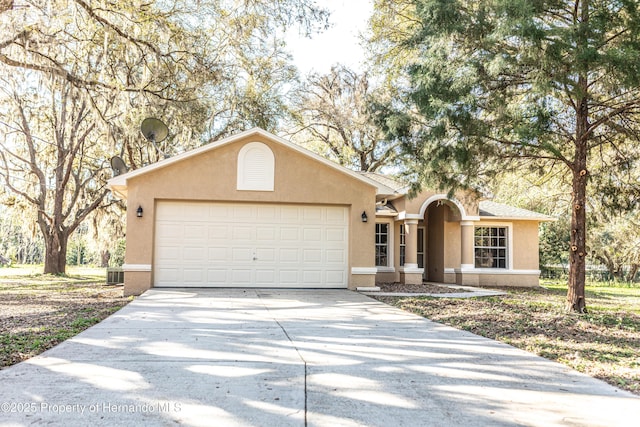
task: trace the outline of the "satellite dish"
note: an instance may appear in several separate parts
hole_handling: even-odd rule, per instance
[[[158,143],[164,141],[167,137],[169,132],[168,128],[161,120],[154,118],[147,118],[142,121],[141,127],[141,131],[147,140],[151,141],[153,143]]]
[[[122,158],[118,156],[115,156],[110,159],[111,166],[113,170],[114,176],[117,176],[125,173],[129,170]]]
[[[141,131],[147,140],[151,142],[156,150],[160,154],[165,158],[169,157],[158,147],[157,143],[164,141],[167,137],[169,132],[168,128],[161,120],[154,118],[147,118],[142,121],[141,127]]]

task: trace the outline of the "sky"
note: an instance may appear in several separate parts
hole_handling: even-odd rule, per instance
[[[364,53],[358,44],[358,34],[366,29],[367,22],[373,7],[373,0],[317,0],[317,4],[326,8],[331,11],[330,22],[334,25],[322,33],[314,35],[311,39],[297,36],[292,34],[287,41],[291,53],[302,75],[307,75],[311,70],[322,74],[329,72],[332,65],[336,63],[342,63],[358,71],[364,59]]]

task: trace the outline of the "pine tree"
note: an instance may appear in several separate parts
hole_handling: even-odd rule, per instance
[[[579,0],[575,1],[545,0],[426,0],[402,1],[378,0],[378,10],[393,10],[401,5],[406,12],[401,34],[384,35],[375,41],[388,52],[404,51],[409,80],[407,94],[410,105],[423,122],[418,135],[405,149],[417,158],[424,178],[435,178],[444,186],[479,187],[501,170],[526,167],[548,170],[562,168],[572,181],[572,205],[569,282],[566,311],[585,312],[586,204],[587,185],[590,179],[590,163],[601,150],[612,147],[625,157],[625,147],[638,142],[636,131],[640,109],[640,7],[636,1]]]

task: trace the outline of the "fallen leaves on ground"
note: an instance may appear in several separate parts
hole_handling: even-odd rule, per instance
[[[390,283],[383,283],[377,285],[380,289],[381,292],[408,293],[423,293],[436,294],[453,293],[470,292],[464,289],[454,288],[447,286],[442,286],[430,283],[414,284]]]
[[[0,280],[0,368],[14,364],[34,356],[73,336],[105,318],[126,304],[130,300],[123,297],[122,285],[115,286],[102,283],[73,283],[61,279],[45,281],[38,279],[20,278],[22,279]]]
[[[531,290],[509,289],[509,295],[492,297],[460,299],[417,297],[375,297],[379,300],[438,322],[504,342],[514,346],[562,363],[574,369],[640,395],[640,316],[634,311],[625,311],[609,307],[624,306],[623,302],[613,305],[609,294],[601,302],[596,295],[586,299],[593,309],[588,315],[568,314],[564,312],[565,293],[561,291],[540,289]]]

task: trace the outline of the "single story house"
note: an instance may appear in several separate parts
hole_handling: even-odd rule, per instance
[[[152,287],[239,287],[346,288],[369,287],[381,282],[420,283],[424,280],[457,284],[533,286],[538,284],[538,223],[552,218],[533,212],[475,198],[463,193],[450,197],[443,193],[426,190],[411,198],[406,189],[393,180],[378,174],[352,171],[262,129],[255,128],[112,178],[109,182],[110,189],[127,202],[126,251],[124,269],[126,295],[139,294]]]

